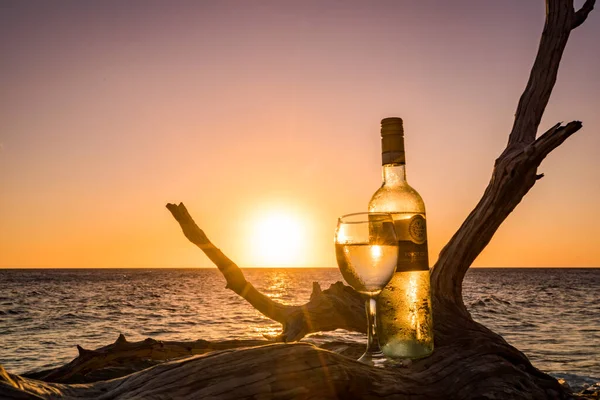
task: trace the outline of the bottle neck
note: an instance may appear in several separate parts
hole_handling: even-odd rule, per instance
[[[383,185],[388,186],[402,185],[406,183],[406,175],[405,164],[393,163],[395,164],[383,164]]]

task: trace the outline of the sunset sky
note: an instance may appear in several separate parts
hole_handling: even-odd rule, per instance
[[[544,1],[335,1],[331,0],[143,1],[83,1],[27,2],[14,0],[0,2],[0,268],[47,267],[211,267],[210,261],[182,235],[179,227],[165,207],[166,202],[184,202],[195,219],[217,246],[241,266],[335,266],[333,233],[338,215],[364,210],[381,180],[379,122],[383,117],[400,116],[405,120],[408,180],[422,195],[427,206],[430,264],[480,198],[490,178],[494,160],[505,147],[518,100],[526,83],[543,27],[545,8]],[[593,11],[585,24],[572,32],[551,100],[539,130],[543,131],[559,121],[582,120],[584,127],[543,161],[540,172],[545,174],[501,227],[474,265],[479,266],[600,266],[600,10]]]

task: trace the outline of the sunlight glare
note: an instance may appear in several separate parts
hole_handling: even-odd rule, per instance
[[[290,213],[283,211],[270,211],[256,220],[253,225],[252,240],[253,244],[252,249],[256,266],[280,267],[287,266],[300,266],[304,264],[305,255],[303,250],[305,250],[307,240],[306,235],[306,230],[303,221],[298,217]]]
[[[377,245],[372,245],[371,248],[371,253],[373,260],[378,260],[381,258],[382,254],[382,250],[381,246]]]

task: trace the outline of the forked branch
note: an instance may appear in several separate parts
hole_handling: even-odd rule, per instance
[[[538,50],[526,87],[519,101],[512,130],[509,136],[509,140],[506,151],[510,151],[514,146],[526,146],[534,141],[538,127],[556,81],[559,65],[571,31],[584,22],[594,6],[596,0],[587,0],[581,9],[575,13],[572,0],[548,0],[545,24]]]
[[[594,6],[595,0],[588,0],[580,10],[575,12],[572,0],[548,0],[546,20],[537,55],[526,87],[520,99],[507,146],[495,163],[491,179],[480,201],[442,251],[433,269],[431,278],[435,321],[442,321],[439,315],[450,313],[470,321],[470,316],[463,303],[462,294],[462,283],[468,268],[489,242],[500,225],[520,202],[525,195],[544,174],[537,174],[537,168],[545,157],[582,126],[577,120],[564,126],[557,124],[542,135],[536,141],[536,134],[544,111],[555,83],[560,62],[571,30],[583,23]],[[319,304],[320,290],[314,292],[309,303],[299,308],[280,304],[264,296],[246,281],[240,269],[209,241],[205,234],[196,226],[183,204],[167,206],[181,225],[186,237],[203,250],[225,276],[228,287],[243,297],[262,313],[284,325],[282,340],[297,340],[305,334],[327,327],[331,329],[340,328],[363,331],[364,317],[360,311],[360,298],[350,287],[338,286],[335,296],[323,297],[328,300]],[[449,332],[436,328],[436,338]],[[310,313],[324,310],[328,311],[317,316]],[[337,311],[329,311],[334,303]],[[342,318],[335,318],[335,314],[342,314]],[[323,324],[323,318],[327,318],[328,324]]]
[[[574,29],[583,24],[587,18],[589,14],[593,9],[594,8],[595,0],[586,0],[584,4],[581,8],[581,9],[576,12],[575,15],[573,22],[572,29]]]
[[[537,174],[537,169],[544,158],[570,136],[582,127],[581,121],[570,122],[565,126],[558,124],[536,139],[536,134],[544,111],[555,83],[561,58],[571,30],[575,27],[575,21],[580,19],[582,23],[593,8],[595,0],[586,1],[582,9],[575,13],[572,0],[548,0],[546,21],[535,62],[531,71],[527,85],[519,101],[513,126],[506,149],[496,161],[491,179],[480,201],[442,251],[438,260],[432,271],[432,285],[434,293],[434,307],[451,308],[464,316],[469,316],[462,299],[462,282],[469,267],[489,242],[500,225],[539,179],[544,175]]]

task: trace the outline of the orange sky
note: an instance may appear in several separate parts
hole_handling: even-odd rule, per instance
[[[459,2],[331,1],[186,1],[113,1],[36,3],[2,2],[0,12],[0,267],[210,267],[210,262],[186,240],[164,205],[182,200],[213,242],[241,266],[268,265],[254,250],[259,224],[275,213],[291,217],[301,228],[279,235],[298,243],[297,255],[286,265],[335,267],[332,240],[337,215],[363,210],[380,183],[379,120],[390,115],[405,119],[408,180],[426,199],[431,262],[478,201],[491,175],[493,163],[506,144],[516,106],[531,67],[543,25],[544,2]],[[585,127],[548,157],[539,170],[545,174],[499,230],[475,266],[600,266],[600,157],[600,50],[600,18],[595,10],[585,24],[572,33],[541,131],[559,121],[582,120]]]

